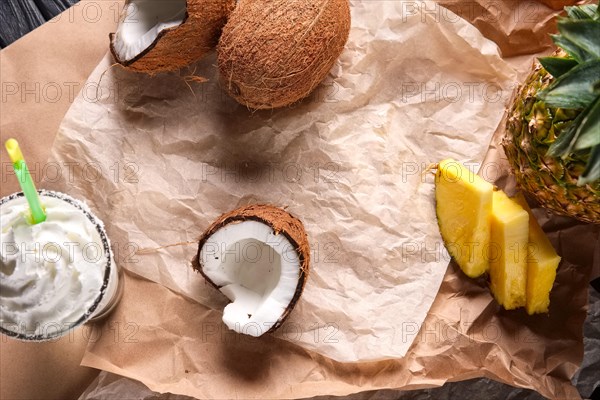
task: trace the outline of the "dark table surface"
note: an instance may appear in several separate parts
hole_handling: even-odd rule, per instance
[[[4,48],[19,38],[60,13],[78,1],[79,0],[0,0],[0,48]]]
[[[394,398],[399,400],[434,399],[509,399],[513,400],[522,399],[532,400],[543,399],[539,394],[528,390],[514,388],[486,379],[477,379],[469,381],[447,384],[438,389],[420,390],[400,393],[395,391],[380,391],[372,397],[365,393],[356,397],[377,399]],[[5,47],[79,1],[80,0],[0,0],[0,49]],[[594,282],[595,289],[590,284],[590,305],[584,331],[585,356],[580,370],[573,380],[583,398],[590,398],[594,400],[600,400],[600,293],[596,290],[600,289],[600,282]]]

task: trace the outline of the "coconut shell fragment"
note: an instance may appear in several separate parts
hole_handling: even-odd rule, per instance
[[[185,3],[180,22],[172,23],[165,28],[158,27],[158,32],[151,42],[152,36],[156,32],[147,32],[150,38],[143,39],[141,45],[134,44],[133,57],[124,57],[123,47],[127,46],[126,42],[131,40],[123,37],[123,25],[128,24],[145,24],[150,27],[153,23],[143,18],[155,18],[147,8],[162,4],[166,4],[172,8],[171,2],[178,0],[127,0],[120,18],[117,32],[110,34],[110,50],[116,62],[130,70],[145,73],[152,75],[158,73],[178,70],[197,61],[207,54],[217,44],[222,28],[225,24],[228,16],[235,6],[235,0],[179,0],[181,4]],[[139,30],[147,29],[140,25]]]
[[[267,109],[287,106],[309,95],[326,76],[343,50],[350,31],[350,10],[348,0],[240,0],[225,26],[217,47],[219,71],[224,89],[241,104],[254,109]]]
[[[266,230],[275,237],[282,235],[285,243],[291,245],[293,251],[297,256],[298,262],[293,271],[294,280],[293,285],[289,289],[290,293],[285,306],[269,323],[268,328],[259,334],[271,332],[278,328],[288,316],[298,301],[302,293],[309,274],[310,252],[308,238],[301,221],[281,208],[269,205],[247,205],[222,215],[212,223],[199,240],[198,251],[192,262],[193,269],[202,274],[210,284],[227,295],[226,285],[239,282],[219,282],[225,275],[215,278],[225,267],[221,264],[215,269],[215,263],[225,263],[223,255],[227,256],[227,251],[231,251],[235,241],[242,242],[246,236],[238,234],[238,239],[229,241],[225,240],[224,228],[237,228],[249,221],[255,221],[264,225]],[[212,270],[207,270],[207,255],[202,253],[205,246],[219,234],[226,243],[222,243],[219,255],[221,259],[213,262]],[[250,266],[251,272],[260,270],[255,266],[245,263],[244,267]],[[278,276],[277,288],[283,278]],[[248,311],[248,318],[252,317],[252,313]],[[229,237],[234,236],[233,232],[229,233]],[[228,245],[228,250],[222,247]],[[230,274],[226,279],[232,279]],[[281,246],[277,251],[281,253]],[[248,284],[246,288],[252,289]],[[260,281],[262,277],[256,277]],[[260,300],[264,303],[264,297]],[[215,255],[215,259],[220,258]]]

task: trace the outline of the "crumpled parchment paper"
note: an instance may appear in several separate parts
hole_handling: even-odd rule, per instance
[[[219,87],[214,54],[187,72],[209,77],[209,83],[197,84],[184,73],[149,77],[113,68],[108,55],[87,80],[89,84],[73,104],[62,123],[53,148],[53,161],[72,167],[67,192],[86,200],[105,222],[122,267],[212,309],[221,311],[227,300],[188,267],[196,249],[193,243],[217,215],[247,203],[271,203],[286,208],[304,222],[311,243],[312,261],[309,279],[300,303],[276,336],[338,361],[349,362],[398,358],[404,356],[424,319],[436,295],[449,260],[441,242],[434,213],[433,184],[423,176],[428,165],[449,156],[469,163],[482,159],[510,94],[516,73],[501,59],[494,44],[481,36],[475,28],[446,9],[441,17],[425,11],[432,3],[388,1],[352,1],[352,31],[345,50],[324,83],[309,98],[289,108],[253,113],[228,98]],[[211,325],[189,326],[184,335],[199,338],[215,327]],[[156,329],[165,329],[170,321],[157,321]]]
[[[585,317],[586,289],[594,252],[598,250],[598,230],[563,218],[549,218],[540,210],[535,211],[565,261],[559,270],[549,315],[531,318],[520,312],[503,312],[492,299],[484,282],[465,279],[454,264],[450,264],[434,303],[422,324],[406,324],[400,335],[412,344],[404,358],[374,362],[340,363],[294,344],[296,325],[292,325],[278,337],[269,336],[257,340],[237,335],[223,328],[220,318],[220,309],[211,307],[128,272],[124,300],[105,323],[93,326],[90,343],[82,364],[139,380],[156,392],[172,392],[200,398],[302,398],[321,394],[340,395],[362,391],[391,388],[404,390],[438,386],[446,382],[486,377],[513,385],[533,389],[548,397],[578,398],[578,393],[569,382],[581,361],[583,349],[581,327]],[[86,164],[80,162],[98,155],[78,154],[66,144],[60,156],[72,160],[73,179],[55,183],[55,187],[89,197],[93,206],[95,196],[104,199],[120,179],[135,184],[137,166],[123,163],[111,165],[112,181],[98,177],[88,165],[86,180],[76,177],[85,174]],[[162,100],[160,96],[147,95],[144,99],[130,87],[119,91],[116,83],[103,89],[104,97],[114,93],[112,102],[121,105],[116,111],[125,126],[147,117],[122,110]],[[503,44],[519,46],[526,40],[521,31],[538,32],[547,28],[547,13],[541,5],[537,10],[545,15],[537,25],[519,18],[501,19],[512,23],[511,27],[488,25],[487,37],[506,29],[515,40]],[[501,122],[482,170],[488,179],[503,187],[511,184],[497,144],[502,132]],[[204,100],[198,102],[200,110],[208,102],[221,102],[225,110],[236,107],[216,87],[194,90]],[[156,247],[139,247],[120,242],[121,258],[136,265],[143,256],[157,252]],[[441,105],[429,87],[416,85],[403,91],[409,97],[425,99],[421,107],[432,104]],[[466,24],[450,15],[450,19],[428,11],[431,19],[446,33],[438,38],[447,44],[446,36],[457,33],[444,28]],[[465,42],[482,43],[486,48],[491,45],[468,25],[458,33],[470,37]],[[525,73],[532,57],[521,57],[517,62],[520,75]],[[102,199],[101,204],[110,204],[107,213],[120,213],[121,209]],[[97,93],[82,93],[88,102],[95,102]],[[99,155],[115,150],[107,141]],[[107,117],[100,111],[97,116],[87,116],[91,122]],[[413,2],[416,11],[422,13],[425,3]],[[100,77],[96,73],[87,86],[92,88]],[[204,75],[208,67],[199,64],[197,72]],[[518,7],[507,7],[517,17],[521,2]],[[462,65],[472,65],[469,58],[461,58]],[[477,24],[481,22],[472,16],[462,15]],[[322,86],[326,94],[332,93],[325,82]],[[427,10],[436,10],[435,4],[427,3]],[[181,251],[194,251],[187,246],[180,246]],[[118,75],[114,80],[121,81],[128,75]],[[441,94],[436,97],[448,99],[453,95]],[[103,140],[97,135],[84,140]],[[415,16],[414,7],[405,13]],[[494,2],[506,9],[506,2]],[[214,170],[208,168],[205,175],[214,174]],[[226,175],[235,177],[235,168]],[[110,99],[103,107],[112,107]],[[442,82],[437,77],[428,82]],[[403,175],[413,175],[411,168]],[[364,78],[373,79],[366,71]]]
[[[50,351],[34,348],[24,353],[39,352],[40,362],[20,372],[24,367],[19,365],[2,373],[2,388],[38,387],[38,393],[49,389],[47,382],[61,373],[43,367],[58,364],[69,374],[65,387],[79,375],[68,363],[79,362],[77,339],[89,344],[82,364],[139,380],[156,392],[184,393],[201,398],[304,398],[326,393],[342,395],[362,391],[355,399],[400,397],[396,391],[374,389],[391,388],[406,390],[437,386],[450,382],[486,376],[515,386],[535,389],[548,398],[580,398],[570,379],[581,365],[575,380],[582,396],[588,396],[597,385],[598,347],[598,298],[592,300],[585,327],[586,337],[582,341],[581,326],[586,313],[589,272],[596,277],[600,268],[600,227],[587,226],[559,217],[548,217],[540,208],[536,212],[555,246],[567,262],[561,266],[550,314],[547,318],[532,319],[518,312],[503,313],[494,304],[484,283],[464,279],[453,263],[448,269],[432,307],[421,326],[411,325],[409,330],[420,329],[420,333],[404,358],[376,362],[338,363],[295,345],[290,341],[271,338],[248,342],[221,327],[220,312],[131,273],[125,273],[126,298],[105,323],[85,327],[85,336],[78,331]],[[3,83],[26,82],[30,89],[33,83],[74,85],[74,95],[82,88],[88,101],[96,101],[95,82],[85,80],[106,50],[107,40],[101,23],[87,18],[85,13],[72,13],[80,18],[71,19],[71,10],[56,23],[43,27],[2,51],[0,59]],[[503,55],[536,52],[506,59],[519,72],[519,81],[528,73],[533,57],[549,53],[548,42],[539,32],[555,30],[551,16],[556,13],[537,1],[483,0],[464,2],[451,0],[440,2],[475,24],[482,34],[498,43]],[[40,187],[70,191],[71,173],[83,173],[83,166],[62,165],[62,177],[54,161],[46,162],[57,128],[73,98],[66,95],[58,103],[52,96],[42,97],[39,104],[33,94],[27,94],[25,103],[21,93],[7,94],[0,116],[0,136],[17,135],[36,178],[45,178]],[[417,390],[411,398],[493,398],[523,398],[524,392],[501,389],[486,378],[446,385],[440,389]],[[90,394],[117,393],[119,397],[158,398],[146,390],[130,391],[126,386],[112,385],[110,380],[101,379]],[[504,167],[482,168],[498,186],[512,185]],[[22,355],[20,343],[9,340],[1,345],[3,358],[12,352],[12,360]],[[19,190],[14,175],[7,174],[0,188],[6,194]],[[108,2],[104,8],[104,23],[112,21],[116,3]],[[487,163],[501,163],[503,154],[495,149],[499,131]],[[123,180],[126,167],[122,163],[105,172]],[[206,336],[200,338],[187,336],[191,326],[200,327],[204,324]],[[136,250],[121,243],[116,248],[124,259],[130,257]],[[86,170],[90,185],[100,181],[91,167]],[[84,11],[91,2],[83,1],[74,7]],[[574,2],[545,0],[545,4]],[[32,384],[28,377],[35,377],[38,384]],[[441,15],[432,5],[433,15]],[[167,394],[159,398],[176,398]]]
[[[511,398],[526,398],[532,400],[542,399],[543,397],[524,390],[485,379],[477,379],[445,385],[441,388],[403,392],[388,390],[365,392],[345,397],[352,400],[386,400],[392,398],[399,400],[424,400],[434,398],[438,400],[449,400],[454,399],[458,396],[465,400],[486,398],[490,399]],[[585,353],[581,368],[573,379],[581,395],[589,397],[599,384],[597,377],[600,372],[600,348],[599,344],[600,328],[597,322],[600,317],[600,293],[591,287],[589,288],[590,304],[586,320],[584,334]],[[152,391],[142,383],[125,377],[102,371],[80,396],[78,400],[111,400],[115,398],[133,398],[153,400],[188,400],[192,397],[167,393],[162,394]],[[312,399],[317,400],[336,399],[329,396],[320,396]]]

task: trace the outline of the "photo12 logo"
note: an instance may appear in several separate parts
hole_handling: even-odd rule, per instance
[[[103,246],[99,243],[92,241],[86,243],[74,242],[64,242],[60,243],[54,242],[18,242],[3,241],[1,248],[2,261],[4,273],[13,273],[10,271],[16,267],[17,262],[25,266],[25,268],[34,268],[30,271],[25,271],[25,273],[34,273],[38,265],[47,264],[53,265],[61,263],[68,264],[72,264],[79,260],[94,264],[100,262],[106,257]]]
[[[420,22],[425,23],[429,21],[436,23],[457,23],[463,19],[470,21],[480,21],[486,24],[499,24],[504,21],[510,21],[511,23],[528,24],[535,24],[539,22],[545,7],[544,5],[537,2],[522,1],[516,0],[508,1],[490,0],[488,1],[466,1],[444,2],[440,4],[437,2],[415,1],[409,1],[401,2],[401,7],[402,21],[405,22],[410,18],[420,17]]]
[[[409,81],[401,83],[400,88],[401,101],[404,103],[417,103],[432,102],[437,103],[441,102],[450,103],[464,102],[473,103],[477,102],[494,103],[501,101],[503,92],[499,86],[493,83],[483,82],[423,82]]]
[[[332,345],[339,343],[340,328],[338,324],[334,322],[317,323],[317,322],[306,325],[296,322],[286,321],[271,333],[275,337],[297,343],[304,342],[319,343]],[[260,336],[270,331],[275,324],[274,322],[250,322],[243,324],[237,323],[234,325],[235,331],[231,329],[221,322],[206,322],[201,325],[201,339],[203,343],[217,341],[222,343],[241,342],[252,342],[254,337]]]
[[[57,183],[62,182],[72,184],[77,181],[84,181],[88,183],[97,183],[103,180],[107,180],[116,183],[129,183],[134,184],[139,182],[140,169],[137,163],[125,161],[114,162],[112,165],[104,166],[98,162],[74,162],[69,161],[60,163],[52,161],[45,163],[28,163],[28,168],[33,180],[48,183]],[[1,184],[6,184],[7,182],[17,180],[12,162],[2,162]]]
[[[2,323],[2,328],[8,332],[18,332],[22,335],[29,336],[47,337],[46,342],[66,341],[71,344],[81,340],[90,343],[97,343],[103,338],[108,338],[112,343],[127,344],[139,343],[138,334],[141,328],[138,323],[130,321],[111,321],[107,324],[95,325],[97,324],[84,325],[78,329],[71,328],[76,326],[76,321],[66,322],[54,322],[42,323],[37,323],[32,326],[28,326],[24,322],[16,323]],[[6,343],[9,339],[9,335],[2,335],[1,343]]]
[[[96,82],[88,82],[82,83],[71,81],[60,82],[54,81],[47,82],[41,81],[23,81],[19,82],[9,81],[3,81],[0,86],[0,99],[2,104],[11,102],[30,103],[54,103],[63,102],[73,103],[79,93],[85,102],[91,103],[95,103],[101,100],[104,102],[117,102],[120,97],[119,92],[119,82],[110,82],[109,85],[101,85]]]
[[[106,257],[104,249],[100,243],[92,241],[88,242],[64,242],[60,243],[51,241],[47,242],[18,242],[4,240],[0,246],[0,255],[1,259],[0,270],[5,274],[12,274],[18,264],[23,265],[26,273],[35,273],[35,269],[40,265],[55,265],[60,264],[71,265],[77,262],[84,262],[90,264],[101,263]],[[140,263],[140,257],[143,253],[136,242],[112,242],[111,247],[114,258],[120,265]]]
[[[489,182],[494,182],[505,173],[506,169],[501,163],[492,162],[483,164],[476,162],[471,162],[465,161],[460,163],[449,163],[445,172],[433,177],[437,168],[437,164],[433,163],[419,162],[403,162],[399,171],[400,177],[400,181],[403,183],[411,182],[417,180],[422,183],[429,182],[433,182],[438,183],[440,179],[449,182],[458,182],[465,179],[471,183],[476,179],[471,175],[463,176],[461,165],[480,176],[485,180]]]
[[[123,9],[123,2],[114,0],[100,0],[98,1],[87,1],[74,3],[66,10],[48,21],[49,24],[58,23],[80,23],[94,24],[99,23],[103,20],[113,21],[114,23],[118,23]],[[160,0],[156,2],[167,2],[171,0]],[[137,5],[133,2],[133,5],[137,11]]]
[[[296,162],[266,162],[241,161],[237,162],[225,162],[214,165],[208,164],[202,164],[201,169],[201,181],[204,183],[212,181],[217,181],[223,183],[233,182],[234,183],[246,182],[253,183],[273,183],[282,182],[287,183],[306,182],[332,184],[344,183],[349,184],[349,180],[347,176],[342,174],[342,168],[341,164],[333,161],[322,163],[317,162],[309,164],[304,164]]]

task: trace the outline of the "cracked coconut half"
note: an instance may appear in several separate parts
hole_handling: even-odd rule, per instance
[[[198,60],[214,48],[229,14],[234,7],[234,0],[128,0],[123,9],[116,32],[110,35],[110,50],[117,63],[131,70],[152,74],[177,70]]]
[[[282,209],[268,205],[251,205],[242,207],[221,216],[210,226],[200,239],[197,256],[192,263],[193,268],[199,272],[214,286],[232,301],[224,308],[223,321],[229,328],[237,332],[257,337],[265,333],[273,331],[282,324],[300,298],[308,276],[310,252],[307,236],[301,221]]]

